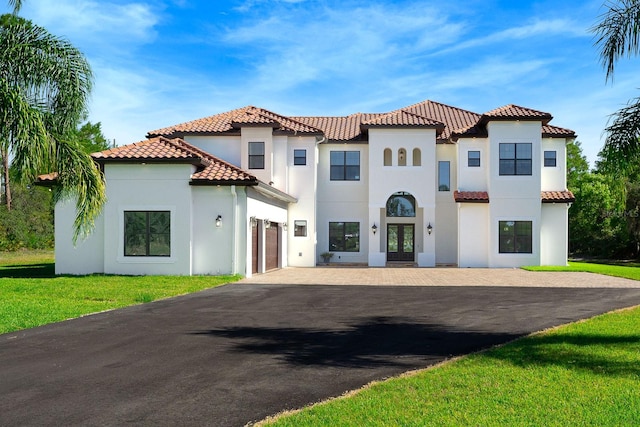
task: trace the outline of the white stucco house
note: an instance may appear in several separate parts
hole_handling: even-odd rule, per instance
[[[451,265],[462,267],[513,267],[525,265],[566,265],[568,246],[568,208],[575,198],[566,188],[566,142],[576,137],[573,131],[550,125],[551,114],[513,105],[478,114],[429,100],[387,113],[360,113],[339,117],[293,117],[250,106],[149,132],[146,140],[93,154],[105,175],[108,201],[92,235],[74,246],[72,242],[73,203],[58,204],[55,210],[55,254],[57,274],[85,274],[89,273],[186,275],[239,273],[247,276],[287,266],[312,267],[322,262],[322,253],[332,252],[331,263],[383,267],[400,263],[424,267]]]

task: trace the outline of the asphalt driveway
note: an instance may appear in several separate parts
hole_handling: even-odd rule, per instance
[[[241,426],[288,408],[297,408],[408,370],[425,367],[445,359],[504,342],[534,331],[623,307],[640,304],[640,288],[593,288],[478,286],[307,286],[237,283],[186,296],[100,314],[0,336],[0,425],[194,425]]]

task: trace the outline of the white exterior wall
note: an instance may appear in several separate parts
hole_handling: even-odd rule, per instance
[[[105,232],[104,215],[100,215],[95,221],[95,227],[92,233],[84,239],[79,239],[74,247],[72,239],[74,229],[73,224],[76,213],[74,199],[58,203],[55,207],[55,274],[81,275],[104,272],[104,236]]]
[[[415,262],[423,267],[436,265],[436,238],[439,228],[436,215],[436,181],[437,171],[435,129],[369,129],[369,187],[364,191],[368,191],[368,222],[366,231],[369,238],[368,253],[368,265],[373,266],[384,266],[386,262],[386,225],[388,220],[397,223],[415,223]],[[386,220],[386,204],[389,197],[399,191],[409,192],[416,198],[416,218],[395,218]],[[398,166],[398,151],[403,147],[407,153],[407,166]],[[413,148],[421,149],[421,166],[413,166]],[[384,166],[384,151],[388,147],[392,152],[392,166]],[[431,236],[427,234],[426,227],[430,222],[434,230]],[[379,229],[375,236],[371,233],[371,226],[375,223]]]
[[[316,215],[318,151],[315,137],[289,137],[288,142],[288,149],[286,155],[288,169],[288,189],[287,193],[297,198],[298,202],[289,205],[287,226],[288,252],[288,265],[298,267],[314,267],[318,258],[316,251],[317,228]],[[294,223],[297,219],[307,221],[307,236],[294,236]],[[294,149],[306,149],[306,165],[294,165]]]
[[[460,138],[457,143],[458,149],[458,184],[457,189],[460,191],[488,191],[488,184],[490,157],[488,140],[484,138],[476,138],[464,139]],[[480,151],[480,167],[468,167],[468,151]]]
[[[273,186],[286,193],[289,193],[288,186],[290,181],[288,178],[288,138],[285,136],[273,136],[273,143],[272,168],[272,176]],[[269,183],[269,180],[264,182]]]
[[[542,139],[541,160],[542,173],[541,178],[541,187],[542,191],[561,191],[566,189],[566,176],[567,172],[566,167],[566,140],[557,138],[547,138]],[[544,151],[556,151],[556,167],[544,167]]]
[[[192,274],[199,275],[245,274],[246,266],[247,237],[246,218],[246,196],[245,187],[237,186],[190,186],[194,208],[193,213],[192,256]],[[216,227],[216,219],[219,214],[222,218],[220,227]]]
[[[368,211],[369,170],[368,159],[369,147],[365,144],[319,144],[317,178],[317,235],[316,262],[320,260],[318,255],[329,250],[329,222],[360,222],[360,252],[336,252],[331,261],[335,263],[368,263],[369,238],[371,234],[371,224],[368,220],[369,216]],[[360,181],[330,181],[330,151],[360,151]]]
[[[108,274],[152,275],[191,275],[191,232],[192,210],[191,193],[189,189],[190,176],[194,169],[192,165],[168,164],[150,164],[142,165],[120,164],[105,164],[107,203],[104,209],[105,225],[104,256],[105,261],[104,272]],[[171,212],[171,257],[124,257],[124,212],[128,210],[148,211],[153,210],[167,210]]]
[[[489,136],[490,156],[489,194],[490,200],[490,219],[489,236],[490,242],[489,267],[517,267],[525,265],[539,265],[540,261],[541,189],[541,122],[517,121],[499,121],[489,123],[487,127]],[[499,221],[532,221],[532,254],[499,254]],[[499,176],[499,143],[532,143],[532,175],[520,176]]]
[[[214,155],[219,158],[236,166],[241,168],[241,140],[240,136],[199,136],[189,135],[182,138],[187,142],[205,151]]]
[[[489,263],[489,204],[485,203],[458,203],[458,222],[459,226],[458,243],[458,267],[487,267]]]
[[[458,256],[458,222],[457,207],[453,195],[454,190],[458,187],[457,179],[458,175],[458,166],[457,147],[453,144],[438,144],[436,147],[437,161],[450,161],[450,191],[436,191],[436,211],[435,215],[437,227],[432,222],[433,230],[432,235],[435,239],[436,264],[457,264]]]
[[[567,265],[568,249],[568,214],[569,204],[563,203],[544,203],[542,206],[542,223],[540,228],[541,252],[540,265],[558,265],[562,266]]]

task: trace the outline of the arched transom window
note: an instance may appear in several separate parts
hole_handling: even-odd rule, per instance
[[[388,200],[386,205],[387,217],[415,217],[415,199],[410,193],[404,192],[397,192],[392,195]]]

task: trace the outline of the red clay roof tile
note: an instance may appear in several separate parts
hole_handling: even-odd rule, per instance
[[[295,120],[288,117],[282,116],[267,110],[251,106],[241,108],[192,121],[152,131],[147,134],[148,137],[161,136],[182,136],[186,134],[202,133],[207,134],[215,133],[234,132],[242,125],[267,125],[283,132],[314,134],[321,134],[322,131]]]
[[[482,191],[459,191],[455,190],[454,193],[454,200],[459,203],[463,202],[472,203],[489,203],[489,197],[488,192]]]
[[[532,109],[511,104],[495,109],[483,114],[481,120],[482,124],[492,120],[529,120],[542,121],[545,125],[553,118],[551,114]]]
[[[109,161],[163,161],[167,162],[184,161],[189,161],[197,165],[199,169],[191,176],[193,184],[236,184],[255,185],[259,182],[256,177],[233,165],[206,152],[178,138],[170,139],[159,136],[148,140],[91,154],[93,158],[100,162]]]
[[[575,197],[571,191],[566,190],[562,191],[541,191],[541,199],[542,203],[572,203],[575,201]]]
[[[567,129],[550,125],[542,125],[542,138],[570,138],[572,139],[577,137],[574,131]]]

